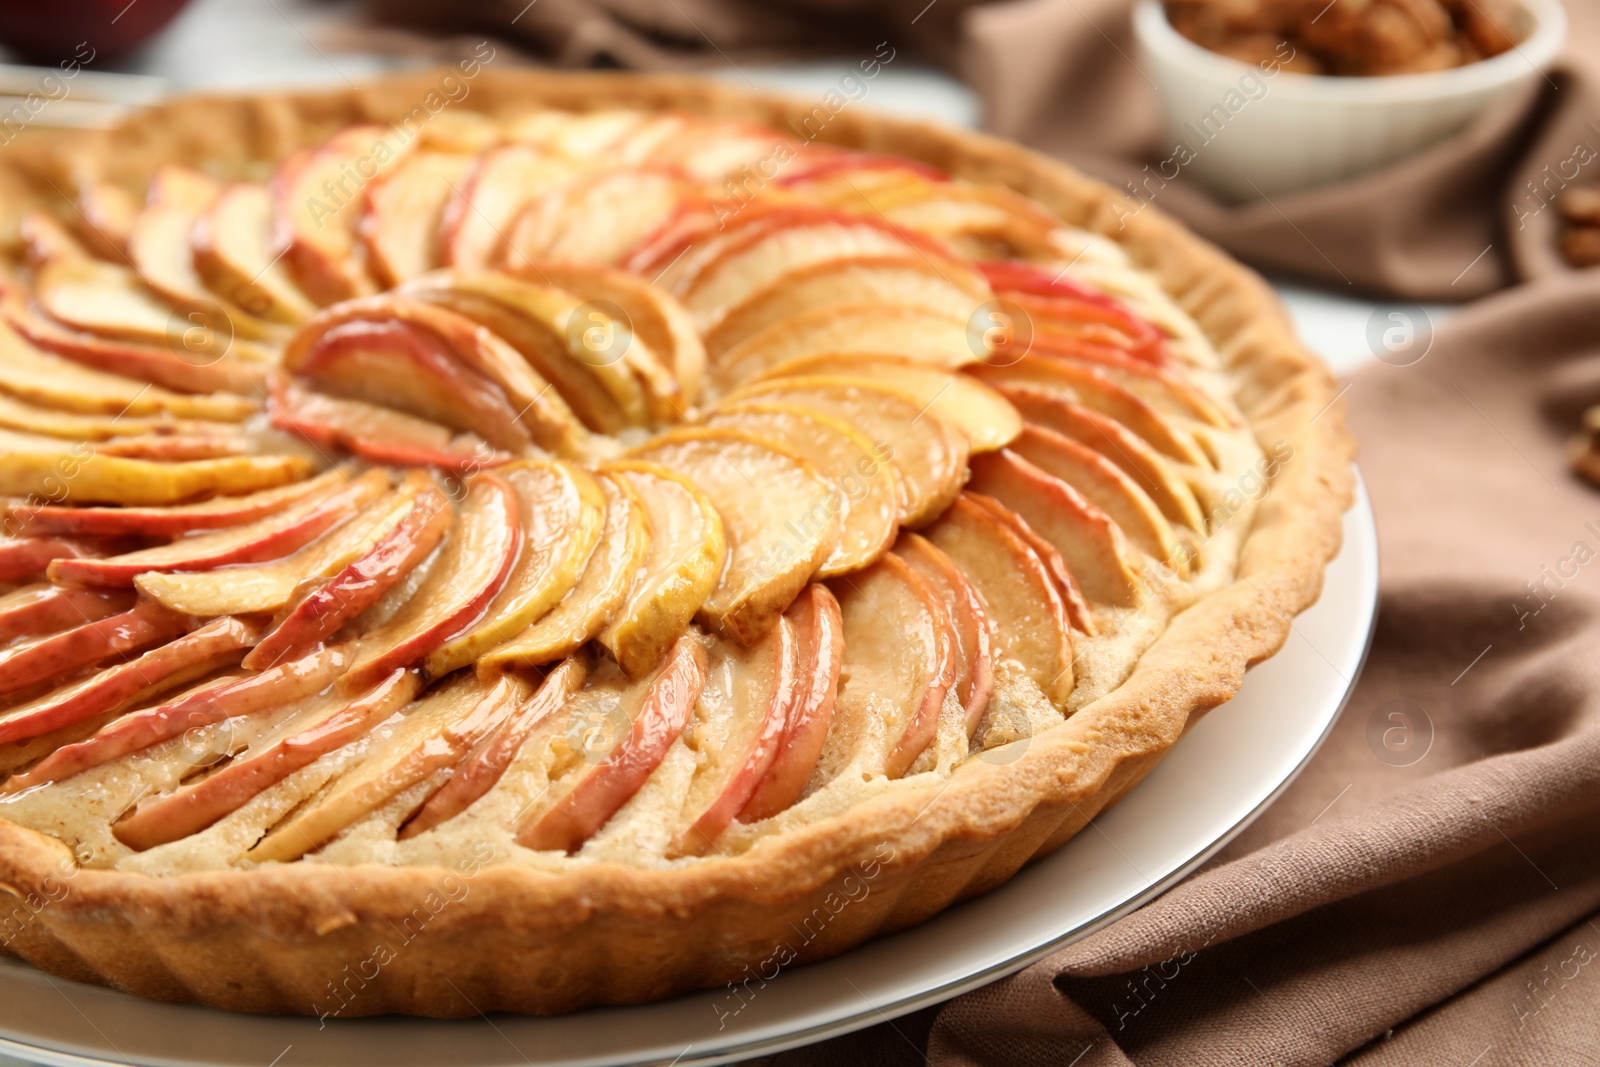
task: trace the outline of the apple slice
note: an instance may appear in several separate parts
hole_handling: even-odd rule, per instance
[[[350,662],[348,652],[342,648],[323,648],[299,660],[259,673],[227,677],[185,694],[172,701],[121,716],[85,740],[59,748],[26,773],[12,777],[4,786],[4,792],[18,792],[46,782],[60,780],[183,735],[187,731],[231,718],[270,712],[317,693],[332,683]]]
[[[905,396],[966,435],[972,452],[988,452],[1004,447],[1022,431],[1022,418],[1013,406],[999,393],[966,374],[945,370],[905,357],[855,355],[817,355],[783,363],[764,372],[759,380],[807,376],[834,376],[868,381]]]
[[[820,759],[833,718],[844,653],[843,626],[838,603],[826,586],[816,582],[805,591],[785,616],[794,628],[800,657],[799,690],[795,698],[776,754],[766,773],[737,817],[747,825],[780,813],[800,798]]]
[[[944,699],[956,679],[957,662],[950,618],[934,587],[901,558],[891,553],[863,572],[836,580],[844,643],[844,658],[833,731],[844,755],[839,765],[865,755],[868,767],[894,779],[903,775],[934,740]]]
[[[935,518],[956,497],[965,478],[969,450],[965,436],[899,393],[870,382],[823,376],[805,376],[752,383],[730,395],[728,403],[756,401],[782,403],[815,410],[849,424],[873,441],[876,453],[893,461],[900,493],[900,523],[914,528]]]
[[[602,473],[598,481],[605,497],[604,527],[575,586],[552,610],[479,659],[478,671],[482,674],[550,662],[568,655],[596,636],[616,616],[647,559],[651,535],[648,514],[629,483],[617,475]]]
[[[273,242],[273,199],[267,188],[257,183],[241,182],[228,185],[198,217],[192,235],[194,268],[209,288],[231,302],[266,320],[294,324],[311,316],[317,308],[293,283]]]
[[[631,168],[578,176],[528,203],[507,232],[508,240],[503,250],[505,268],[515,271],[529,263],[545,260],[578,264],[609,265],[617,262],[669,220],[680,202],[699,188],[674,171],[662,168]]]
[[[1226,431],[1238,424],[1207,393],[1192,382],[1164,368],[1139,359],[1118,349],[1076,339],[1034,334],[1031,351],[1038,356],[1095,370],[1121,385],[1159,410],[1180,420],[1192,419]]]
[[[1206,528],[1204,512],[1188,483],[1173,470],[1172,461],[1156,452],[1150,445],[1119,422],[1057,396],[1026,388],[1001,389],[1028,423],[1056,432],[1096,451],[1118,466],[1146,492],[1169,520],[1203,533]]]
[[[95,260],[62,259],[46,264],[36,275],[33,290],[40,308],[60,323],[72,329],[98,334],[104,337],[163,345],[181,342],[185,323],[175,322],[172,308],[143,287],[137,276],[125,268]]]
[[[360,507],[377,498],[389,485],[388,475],[382,471],[370,471],[355,480],[293,504],[253,523],[177,540],[173,543],[102,559],[60,560],[50,567],[51,581],[103,586],[128,586],[142,573],[203,570],[282,557],[309,543]]]
[[[459,472],[497,466],[511,460],[510,455],[494,451],[487,442],[473,434],[455,434],[447,427],[379,405],[324,395],[275,378],[269,404],[272,426],[301,437],[323,450],[342,450],[373,463],[401,467],[432,467]]]
[[[92,622],[126,611],[133,606],[133,597],[125,591],[54,587],[46,583],[36,583],[19,588],[0,597],[0,645],[21,636],[49,634],[79,623]]]
[[[0,717],[0,745],[40,736],[115,711],[236,663],[262,633],[260,624],[225,616],[148,651],[134,659],[104,669],[80,681],[74,682],[29,702],[6,710]]]
[[[63,679],[78,671],[176,637],[187,629],[186,619],[156,605],[140,604],[125,612],[83,623],[71,629],[15,646],[0,653],[0,693],[12,693],[47,681]]]
[[[626,480],[643,506],[651,535],[642,571],[614,616],[597,638],[630,677],[639,678],[655,668],[670,646],[683,634],[721,577],[727,552],[722,520],[710,499],[689,479],[654,464],[620,460],[601,468]]]
[[[444,263],[457,268],[476,271],[486,270],[501,260],[507,234],[524,208],[545,190],[574,171],[573,163],[523,144],[509,144],[488,149],[480,155],[470,174],[445,206],[441,222],[441,241]]]
[[[1181,462],[1197,466],[1212,466],[1187,429],[1096,369],[1046,357],[1025,354],[1010,365],[974,365],[968,371],[991,386],[1035,389],[1087,408],[1123,424],[1162,453]]]
[[[624,715],[630,724],[627,734],[602,756],[599,752],[571,753],[564,766],[552,773],[552,787],[543,803],[523,817],[517,829],[517,842],[529,849],[574,852],[599,830],[641,787],[686,727],[706,680],[708,665],[706,650],[694,634],[686,634],[677,640],[658,670],[647,679],[595,698],[599,702],[592,709],[573,701],[574,721],[586,709],[610,718]]]
[[[622,311],[634,336],[669,370],[677,382],[682,403],[693,404],[700,395],[706,361],[705,350],[690,314],[674,299],[645,280],[621,270],[544,260],[526,265],[521,275],[566,290],[586,302],[616,304]]]
[[[349,691],[374,684],[395,669],[415,664],[456,636],[477,619],[506,582],[516,560],[526,518],[519,513],[517,494],[506,480],[493,472],[481,472],[470,479],[470,494],[462,507],[455,527],[440,556],[414,594],[390,621],[362,637],[355,662],[344,682]]]
[[[976,590],[950,558],[921,535],[907,531],[896,542],[895,553],[923,578],[938,595],[945,608],[952,627],[955,678],[953,688],[964,709],[967,737],[971,738],[988,707],[994,689],[992,636],[988,618]]]
[[[342,772],[327,790],[294,812],[245,855],[254,862],[289,862],[326,843],[346,828],[437,771],[460,762],[474,746],[506,720],[528,696],[528,683],[510,674],[485,683],[469,675],[426,696],[392,722],[374,729],[369,752],[354,766]]]
[[[728,546],[727,561],[720,581],[701,609],[698,617],[713,631],[749,645],[761,637],[793,600],[832,551],[839,538],[838,507],[833,503],[834,490],[809,462],[769,441],[734,430],[698,427],[672,431],[633,451],[632,456],[680,472],[696,484],[713,503],[721,517]]]
[[[996,499],[969,489],[966,495],[1023,540],[1039,559],[1052,580],[1063,601],[1069,621],[1074,628],[1091,637],[1098,632],[1089,608],[1074,577],[1059,550],[1018,514]]]
[[[153,437],[160,435],[245,439],[239,427],[234,423],[179,420],[164,415],[112,417],[102,415],[60,411],[33,406],[0,394],[0,428],[61,438],[74,441],[105,441],[115,438]]]
[[[704,425],[728,427],[770,440],[811,463],[833,486],[840,522],[839,541],[817,570],[821,579],[864,568],[888,550],[899,528],[899,488],[886,450],[876,449],[871,440],[846,423],[814,409],[782,404],[732,403],[715,410]]]
[[[231,394],[189,395],[159,388],[125,377],[100,371],[36,350],[0,321],[0,392],[46,407],[88,414],[137,417],[169,416],[233,422],[242,421],[257,410],[255,402]]]
[[[0,451],[0,496],[47,498],[62,503],[106,503],[133,506],[169,505],[211,494],[244,494],[292,482],[309,475],[312,463],[302,456],[240,456],[169,463],[92,454],[86,457],[64,449],[60,451]]]
[[[398,670],[370,691],[305,726],[297,717],[294,732],[264,745],[256,744],[213,773],[162,796],[147,799],[112,825],[112,833],[126,846],[141,851],[184,838],[209,827],[267,789],[326,754],[360,738],[416,698],[421,683],[416,673]]]
[[[1120,607],[1135,607],[1144,601],[1145,589],[1136,560],[1120,528],[1102,511],[1069,484],[1050,475],[1008,449],[975,461],[969,490],[991,497],[1027,522],[1031,529],[1058,550],[1088,600]]]
[[[1067,437],[1036,426],[1029,426],[1014,443],[1013,451],[1046,473],[1070,484],[1109,516],[1120,528],[1134,546],[1186,574],[1188,569],[1188,553],[1180,551],[1172,528],[1148,495],[1121,470],[1097,452]]]
[[[42,578],[50,564],[56,560],[99,558],[106,554],[96,542],[43,535],[33,535],[16,537],[0,535],[0,583],[20,583]]]
[[[419,835],[455,817],[469,808],[498,782],[535,729],[552,718],[583,688],[589,673],[582,657],[573,657],[563,661],[551,670],[531,699],[525,701],[490,733],[463,759],[449,779],[400,830],[398,837],[403,840]]]
[[[383,287],[395,287],[438,266],[443,258],[440,243],[441,220],[446,206],[476,162],[473,155],[445,152],[415,152],[389,175],[372,186],[368,192],[360,232],[374,276]]]
[[[1158,327],[1130,311],[1116,299],[1064,277],[1064,271],[1054,274],[1036,264],[1014,261],[982,262],[979,267],[996,292],[1008,294],[1044,326],[1066,322],[1087,323],[1111,327],[1128,339],[1127,348],[1138,357],[1154,363],[1163,363],[1171,357],[1165,347],[1166,336]]]
[[[718,388],[727,389],[785,363],[818,355],[849,355],[900,356],[950,370],[979,360],[985,353],[981,337],[974,341],[965,322],[923,309],[873,303],[860,303],[810,311],[784,318],[752,334],[716,356],[711,362],[711,378]]]
[[[444,495],[430,485],[374,520],[358,519],[351,534],[367,541],[379,530],[388,529],[368,550],[298,602],[246,656],[243,665],[250,669],[263,669],[301,654],[333,635],[343,624],[371,606],[427,558],[448,532],[454,517]],[[312,568],[313,580],[328,567]]]
[[[1074,662],[1070,625],[1063,600],[1040,559],[1020,536],[982,507],[963,496],[929,530],[927,536],[964,573],[978,593],[991,624],[996,657],[1016,660],[1055,708],[1063,710],[1074,686]]]
[[[130,233],[138,207],[137,201],[132,194],[120,186],[104,180],[85,182],[78,190],[76,206],[83,224],[80,228],[82,240],[93,254],[108,261],[122,261],[128,257],[131,241]]]
[[[25,260],[30,268],[37,271],[52,263],[73,260],[81,261],[92,259],[91,254],[77,238],[52,214],[41,209],[30,209],[23,212],[18,222],[18,237],[22,243]]]
[[[766,776],[781,747],[788,724],[803,693],[800,672],[802,661],[794,626],[782,616],[762,640],[747,649],[721,640],[712,645],[706,681],[696,706],[695,723],[685,740],[700,760],[680,807],[685,825],[668,848],[668,856],[702,855],[715,849],[715,841],[742,810]]]
[[[552,460],[526,460],[498,470],[516,494],[523,529],[516,565],[493,601],[474,625],[427,656],[424,671],[435,678],[477,660],[491,649],[523,634],[589,577],[587,567],[593,560],[607,520],[608,498],[599,481],[584,470]]]
[[[72,507],[16,503],[6,506],[7,524],[32,532],[106,537],[123,536],[169,537],[200,531],[240,525],[278,512],[306,498],[334,491],[351,478],[348,472],[335,469],[305,480],[240,496],[218,496],[199,503],[166,507]]]

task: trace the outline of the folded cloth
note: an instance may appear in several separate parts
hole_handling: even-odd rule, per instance
[[[959,75],[979,94],[988,131],[1067,159],[1119,188],[1142,177],[1142,168],[1172,154],[1157,111],[1155,86],[1136,64],[1128,0],[538,0],[474,0],[446,5],[426,0],[369,0],[381,16],[415,25],[512,35],[548,61],[570,66],[611,65],[649,69],[706,68],[739,71],[742,65],[860,50],[881,39],[919,51]],[[1236,205],[1222,202],[1184,173],[1160,189],[1160,207],[1260,268],[1309,278],[1346,291],[1445,301],[1470,300],[1517,281],[1569,272],[1557,249],[1560,222],[1550,200],[1565,182],[1600,178],[1600,3],[1569,0],[1569,47],[1547,78],[1430,149],[1377,172],[1304,192]]]

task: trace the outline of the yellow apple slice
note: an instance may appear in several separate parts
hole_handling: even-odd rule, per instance
[[[988,707],[994,689],[992,636],[988,618],[976,590],[950,558],[921,535],[907,530],[896,542],[895,553],[928,582],[939,596],[950,620],[954,640],[952,649],[956,664],[954,690],[963,707],[968,738],[972,736]]]
[[[517,829],[517,842],[530,849],[575,852],[638,791],[686,727],[707,678],[707,655],[699,637],[689,633],[678,639],[655,674],[625,686],[591,686],[568,704],[568,735],[551,738],[557,750],[550,775],[551,786],[538,806],[523,816]],[[618,737],[617,723],[627,723],[625,736]],[[597,726],[583,732],[586,722]]]
[[[369,190],[359,233],[366,247],[368,264],[380,285],[392,288],[437,267],[443,259],[440,243],[441,220],[447,203],[464,182],[476,159],[471,155],[448,152],[416,152]]]
[[[598,481],[606,499],[603,530],[575,586],[551,611],[479,660],[479,673],[486,674],[515,667],[543,664],[567,656],[595,637],[616,616],[648,556],[651,534],[648,514],[629,483],[618,475],[602,473]]]
[[[523,144],[508,144],[484,150],[445,208],[441,220],[441,242],[444,264],[468,271],[484,271],[501,260],[507,234],[524,207],[544,190],[574,171],[573,163]]]
[[[900,493],[900,523],[913,528],[932,520],[956,497],[965,479],[969,449],[965,435],[947,426],[943,420],[897,392],[870,382],[822,376],[805,376],[752,383],[730,395],[728,402],[777,402],[816,410],[853,426],[873,441],[875,452],[893,461]]]
[[[833,719],[844,654],[843,624],[838,602],[825,585],[813,583],[784,616],[794,628],[800,657],[799,688],[773,762],[737,817],[744,823],[753,823],[780,813],[799,799],[819,762]]]
[[[595,478],[581,469],[553,460],[526,460],[496,469],[517,494],[523,534],[516,565],[498,594],[475,624],[426,657],[425,672],[435,678],[478,659],[482,654],[519,635],[544,616],[577,586],[602,534],[607,508],[606,496]]]
[[[968,375],[931,366],[905,357],[853,355],[819,355],[783,363],[763,373],[760,380],[804,376],[832,376],[869,381],[904,395],[966,435],[973,453],[992,451],[1004,447],[1022,431],[1022,417],[1004,396]]]
[[[0,428],[70,440],[103,442],[117,437],[152,436],[204,436],[243,439],[240,428],[234,423],[179,420],[166,415],[107,417],[103,415],[59,411],[30,405],[0,394]]]
[[[1069,484],[1051,476],[1008,449],[976,460],[969,485],[972,491],[991,497],[1025,520],[1032,529],[1058,550],[1088,601],[1130,608],[1144,602],[1144,585],[1132,548],[1115,522]]]
[[[888,550],[899,528],[899,492],[893,467],[886,452],[848,424],[811,408],[775,403],[731,403],[715,410],[704,425],[724,426],[774,441],[808,461],[833,484],[840,518],[840,538],[817,572],[817,577],[825,578],[864,568]]]
[[[143,506],[176,504],[205,496],[245,494],[295,481],[310,475],[313,465],[302,456],[240,456],[179,462],[161,462],[74,452],[64,448],[59,451],[0,451],[0,495],[47,499],[65,504],[91,503]]]
[[[200,214],[192,235],[195,269],[207,286],[233,303],[262,318],[291,324],[300,322],[314,314],[315,306],[294,284],[273,245],[273,197],[263,185],[241,181],[225,187],[212,204]]]
[[[1059,550],[1050,541],[1034,530],[1026,520],[996,499],[969,489],[966,494],[967,498],[984,509],[1024,541],[1040,560],[1062,598],[1070,625],[1091,637],[1098,632],[1087,603],[1076,581]]]
[[[747,337],[711,360],[711,378],[718,388],[727,389],[785,363],[818,355],[850,355],[899,356],[950,369],[975,362],[985,354],[980,339],[975,342],[965,322],[923,309],[871,303],[862,303],[799,313],[776,322]]]
[[[148,292],[130,272],[114,265],[91,260],[63,260],[46,265],[36,276],[34,293],[41,309],[67,327],[112,338],[164,345],[182,343],[184,324],[175,321],[172,308]]]
[[[710,499],[689,479],[654,464],[623,460],[607,464],[601,469],[619,475],[633,488],[647,515],[650,532],[649,550],[641,572],[620,608],[598,638],[630,677],[639,678],[655,668],[670,646],[684,633],[720,579],[728,551],[721,519]]]
[[[696,707],[693,727],[685,741],[700,761],[680,806],[683,827],[668,849],[668,856],[699,855],[715,849],[715,841],[744,807],[768,773],[781,746],[789,720],[802,693],[800,652],[794,628],[787,618],[780,618],[761,641],[747,648],[724,641],[714,641],[708,660],[707,678]]]
[[[936,737],[940,710],[957,674],[951,621],[933,586],[899,557],[890,553],[864,572],[839,579],[834,583],[841,611],[844,645],[844,660],[830,747],[835,747],[831,764],[838,770],[851,761],[862,760],[866,771],[896,778],[904,774]]]
[[[1070,624],[1059,592],[1040,560],[1024,540],[980,506],[967,499],[959,499],[927,532],[928,539],[951,559],[976,589],[991,623],[996,657],[1014,659],[1057,710],[1063,710],[1074,686],[1073,653]]]
[[[698,615],[708,628],[748,645],[760,638],[794,599],[832,550],[840,535],[833,489],[811,463],[771,442],[735,430],[690,428],[668,432],[631,453],[635,457],[684,474],[706,494],[721,515],[729,556],[720,581]]]
[[[527,695],[528,683],[509,673],[486,683],[470,675],[433,692],[372,731],[369,751],[356,765],[343,771],[324,792],[297,809],[246,853],[246,858],[258,863],[291,861],[322,845],[405,790],[463,759],[478,742],[509,716]]]

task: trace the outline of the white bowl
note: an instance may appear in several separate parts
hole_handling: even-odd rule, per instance
[[[1140,0],[1133,17],[1141,67],[1156,83],[1172,144],[1161,165],[1149,169],[1168,180],[1183,171],[1224,196],[1242,201],[1305,189],[1378,169],[1442,140],[1468,124],[1479,112],[1543,75],[1564,44],[1568,20],[1559,0],[1520,0],[1534,18],[1534,29],[1520,45],[1493,58],[1441,72],[1377,77],[1340,77],[1297,74],[1240,62],[1202,48],[1172,29],[1159,0]]]

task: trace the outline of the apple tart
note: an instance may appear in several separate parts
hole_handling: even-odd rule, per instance
[[[1328,374],[1299,347],[1260,281],[1155,213],[1113,212],[1114,194],[1058,165],[980,136],[843,112],[818,131],[810,107],[679,78],[483,74],[467,103],[435,114],[413,108],[429,84],[408,76],[347,93],[179,101],[110,132],[16,147],[1,171],[16,250],[0,304],[0,481],[7,521],[0,551],[0,880],[4,947],[49,971],[153,996],[248,1010],[340,1015],[565,1010],[744,979],[761,960],[822,958],[986,890],[1068,838],[1148,771],[1196,715],[1227,699],[1316,594],[1351,493],[1350,448]]]

